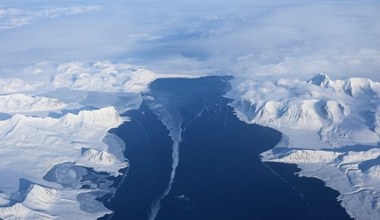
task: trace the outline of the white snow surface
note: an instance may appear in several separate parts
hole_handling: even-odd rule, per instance
[[[57,73],[51,78],[51,83],[54,88],[60,88],[64,87],[76,90],[111,92],[139,92],[145,89],[148,83],[156,78],[157,74],[141,67],[135,67],[125,63],[117,63],[117,64],[105,61],[97,62],[93,64],[88,64],[77,62],[72,62],[60,64],[57,68]]]
[[[77,200],[78,195],[85,193],[90,190],[66,189],[56,189],[37,185],[33,185],[30,189],[25,199],[22,203],[16,203],[15,205],[3,208],[0,209],[0,214],[1,218],[9,220],[32,219],[40,219],[44,220],[57,219],[97,219],[107,213],[111,213],[111,211],[106,209],[99,201],[92,200],[84,202],[92,203],[96,206],[100,206],[96,212],[86,212],[80,209],[80,205]]]
[[[102,213],[89,213],[80,209],[77,197],[80,193],[84,193],[89,190],[69,190],[47,181],[42,178],[54,165],[66,162],[72,162],[80,166],[91,168],[96,171],[109,173],[114,176],[120,175],[119,170],[128,166],[126,160],[120,159],[108,151],[109,147],[102,141],[109,129],[120,125],[124,121],[113,107],[108,107],[97,110],[81,111],[77,115],[69,113],[60,118],[43,118],[26,116],[17,114],[8,119],[0,122],[0,156],[5,159],[0,161],[0,186],[4,205],[12,200],[6,200],[18,192],[20,177],[35,183],[27,194],[26,199],[9,207],[0,207],[0,218],[9,219],[66,219],[71,216],[77,219],[95,219],[111,211],[105,209]]]
[[[10,94],[8,95],[0,95],[0,112],[5,113],[22,113],[31,112],[46,111],[57,110],[65,108],[67,105],[61,101],[57,99],[53,98],[48,98],[41,96],[31,96],[23,94]]]
[[[43,83],[29,83],[24,81],[24,80],[17,78],[9,78],[5,79],[0,79],[0,94],[4,94],[21,92],[30,91],[34,90],[39,87],[43,85]]]
[[[299,175],[318,178],[324,181],[327,186],[337,190],[340,194],[338,199],[351,217],[358,219],[371,220],[380,219],[380,146],[379,142],[380,134],[380,83],[364,78],[352,78],[345,80],[332,80],[324,74],[319,74],[310,80],[306,81],[284,79],[273,81],[245,81],[236,83],[229,95],[235,99],[233,103],[237,116],[242,120],[248,123],[255,123],[274,128],[282,132],[282,140],[275,148],[261,154],[263,162],[278,162],[296,164],[301,170]]]
[[[288,145],[297,148],[306,148],[315,149],[336,147],[356,144],[377,145],[380,137],[380,83],[363,78],[353,78],[346,80],[331,80],[326,75],[320,74],[308,81],[282,79],[277,81],[245,81],[235,86],[229,95],[235,99],[234,105],[238,118],[249,123],[256,123],[274,128],[289,136]]]
[[[32,68],[27,69],[34,76],[32,80],[27,81],[15,78],[0,79],[0,158],[7,158],[0,161],[0,219],[96,219],[112,211],[105,208],[101,202],[96,200],[97,188],[81,189],[80,183],[69,181],[79,181],[76,171],[63,165],[57,175],[63,175],[60,183],[43,178],[55,167],[67,163],[105,173],[110,176],[117,176],[121,174],[120,170],[128,166],[127,159],[123,157],[124,144],[117,136],[107,133],[111,128],[115,128],[128,120],[119,115],[129,109],[138,108],[142,100],[140,93],[145,90],[151,81],[162,76],[141,67],[137,67],[124,63],[113,63],[106,61],[100,61],[95,63],[70,62],[61,64],[53,68],[49,66],[46,70],[37,65],[37,71]],[[50,79],[46,81],[46,75],[50,75]],[[31,184],[24,187],[26,181]]]

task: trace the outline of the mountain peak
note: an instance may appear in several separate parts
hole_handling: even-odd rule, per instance
[[[313,78],[306,82],[310,83],[308,84],[313,84],[319,86],[325,86],[330,82],[330,78],[325,74],[321,73],[317,74],[316,74]]]

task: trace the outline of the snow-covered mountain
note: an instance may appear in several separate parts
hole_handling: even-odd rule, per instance
[[[17,78],[8,78],[6,79],[0,79],[0,94],[7,94],[11,93],[24,92],[34,90],[39,87],[43,85],[45,83],[29,83],[21,79]]]
[[[0,142],[0,157],[8,159],[0,161],[0,219],[95,219],[110,212],[96,198],[112,191],[107,184],[100,184],[89,181],[82,181],[82,177],[102,172],[107,175],[98,181],[109,181],[106,176],[117,176],[128,164],[123,154],[125,144],[116,136],[108,133],[109,129],[117,127],[128,120],[119,116],[126,109],[137,108],[142,100],[140,94],[152,80],[166,76],[123,63],[112,63],[103,61],[92,64],[87,64],[74,62],[61,64],[55,69],[49,82],[29,82],[19,79],[0,79]],[[235,80],[231,91],[227,96],[234,100],[231,104],[235,108],[236,114],[242,121],[273,127],[283,133],[282,141],[272,150],[262,153],[263,161],[290,163],[297,164],[302,170],[299,175],[318,177],[328,185],[342,194],[338,198],[351,216],[358,219],[380,219],[380,190],[377,185],[380,180],[380,139],[380,83],[364,78],[352,78],[345,80],[333,80],[322,73],[306,81],[285,79],[264,81],[251,79]],[[169,77],[184,77],[182,74]]]
[[[80,185],[74,189],[60,186],[56,183],[63,184],[59,181],[50,181],[44,178],[55,165],[70,162],[77,166],[90,168],[97,172],[106,172],[114,176],[120,175],[119,170],[126,167],[127,163],[122,155],[123,147],[115,145],[109,146],[103,142],[106,132],[111,128],[119,126],[123,121],[118,112],[112,107],[89,111],[81,111],[77,114],[68,114],[60,118],[43,117],[44,118],[15,115],[8,120],[0,121],[0,157],[7,158],[0,161],[0,185],[1,189],[0,218],[7,219],[65,219],[69,218],[80,219],[94,219],[110,212],[95,201],[96,196],[90,196],[85,200],[81,201],[79,196],[100,190],[97,188],[81,189]],[[75,181],[75,176],[80,175],[71,168],[66,171],[54,174],[54,178],[65,176],[65,184]],[[96,205],[92,213],[80,208],[81,203],[91,201]],[[27,180],[28,186],[24,185],[22,180]]]
[[[255,123],[272,127],[289,136],[289,146],[315,149],[357,144],[362,144],[377,145],[380,137],[380,96],[380,83],[361,78],[353,78],[346,80],[331,80],[325,75],[320,74],[308,81],[290,80],[266,81],[262,82],[250,81],[239,84],[230,95],[235,98],[234,106],[237,114],[241,119],[249,123]]]
[[[66,104],[61,101],[57,99],[40,96],[30,96],[23,94],[10,94],[8,95],[0,95],[0,112],[5,113],[24,113],[28,112],[49,111],[61,109],[67,106]]]
[[[373,97],[378,97],[380,90],[380,82],[374,82],[367,78],[362,78],[358,77],[354,78],[350,78],[346,80],[331,80],[327,75],[323,74],[319,74],[308,81],[309,84],[313,84],[324,88],[328,88],[332,89],[337,92],[343,92],[348,95],[352,97],[357,97],[362,96],[370,98]]]
[[[324,181],[326,185],[336,190],[341,194],[338,198],[349,214],[356,219],[380,219],[380,171],[380,83],[364,78],[352,78],[345,80],[331,80],[327,75],[319,74],[307,81],[285,79],[273,81],[244,81],[235,85],[229,95],[235,100],[232,104],[235,108],[237,116],[248,123],[254,123],[275,128],[283,133],[282,141],[272,150],[262,153],[262,161],[279,162],[296,164],[301,168],[300,175],[319,178]]]
[[[116,64],[105,61],[97,62],[91,65],[77,62],[73,62],[60,64],[57,68],[57,73],[52,76],[51,81],[51,85],[55,88],[60,88],[64,87],[73,89],[74,90],[99,91],[106,92],[139,92],[145,89],[148,83],[156,78],[157,74],[140,67],[135,67],[125,63],[120,63]]]
[[[152,80],[163,76],[142,68],[123,63],[113,63],[105,61],[100,61],[92,64],[76,62],[63,63],[54,68],[49,65],[45,71],[43,65],[28,69],[35,77],[28,81],[14,78],[0,79],[0,157],[7,160],[0,160],[0,219],[95,219],[111,212],[97,199],[108,193],[114,193],[115,185],[109,177],[121,175],[120,171],[129,165],[123,153],[125,147],[120,138],[107,132],[112,128],[118,127],[121,123],[128,122],[127,118],[120,117],[120,114],[129,109],[138,108],[142,100],[141,93]],[[51,75],[50,80],[46,81],[46,75]],[[45,79],[38,82],[38,78]]]

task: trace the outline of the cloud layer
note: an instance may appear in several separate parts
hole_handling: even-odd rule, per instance
[[[98,6],[85,6],[83,7],[72,7],[54,8],[40,9],[36,10],[32,10],[17,8],[12,8],[0,9],[0,31],[11,29],[23,26],[29,24],[35,20],[40,19],[45,19],[68,15],[75,15],[89,12],[101,8]]]
[[[279,2],[274,0],[266,1],[259,0],[251,1],[228,1],[148,0],[115,1],[104,3],[100,1],[71,1],[54,3],[41,10],[42,0],[32,0],[29,6],[21,11],[27,11],[31,14],[40,14],[33,24],[6,31],[0,32],[0,63],[3,74],[12,72],[14,66],[49,60],[58,63],[65,61],[77,60],[83,62],[93,62],[97,60],[127,61],[133,64],[148,66],[152,70],[163,72],[185,72],[222,74],[302,76],[309,77],[312,73],[323,72],[340,77],[353,76],[367,76],[378,79],[377,72],[380,68],[380,20],[380,3],[372,0],[356,1],[351,0],[313,1],[287,0]],[[0,28],[14,19],[19,20],[18,24],[23,24],[22,16],[12,14],[9,10],[22,7],[18,0],[0,6]],[[71,16],[58,16],[62,14]]]

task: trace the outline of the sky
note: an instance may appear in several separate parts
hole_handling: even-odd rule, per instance
[[[172,74],[184,73],[193,74],[228,74],[236,76],[265,77],[273,76],[307,78],[316,73],[324,73],[337,78],[345,78],[353,76],[362,76],[380,80],[380,15],[380,1],[376,0],[246,0],[115,0],[106,1],[94,0],[58,0],[54,1],[30,0],[1,0],[0,5],[0,77],[9,77],[13,76],[32,77],[33,68],[37,66],[47,71],[60,63],[71,61],[89,63],[106,60],[112,62],[124,62],[145,67],[156,72]]]

